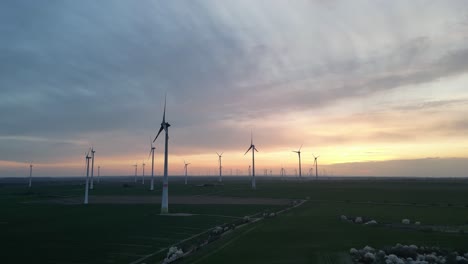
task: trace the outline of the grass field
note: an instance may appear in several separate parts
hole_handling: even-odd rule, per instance
[[[403,243],[458,248],[468,248],[468,235],[460,233],[430,232],[384,226],[365,226],[339,221],[339,215],[370,217],[381,223],[399,223],[403,217],[429,225],[463,228],[468,225],[468,182],[449,180],[376,180],[311,181],[301,182],[296,181],[264,180],[259,178],[257,191],[249,190],[247,181],[227,180],[224,186],[200,187],[182,185],[180,181],[170,182],[170,196],[184,195],[203,196],[215,199],[220,196],[309,199],[304,205],[282,214],[239,229],[186,258],[180,263],[345,263],[349,261],[348,252],[351,247],[361,247],[368,245],[379,247]],[[280,205],[235,205],[185,204],[170,205],[170,213],[189,213],[197,215],[187,217],[159,216],[159,204],[92,204],[93,197],[109,195],[125,196],[160,196],[159,188],[153,193],[140,184],[132,184],[127,188],[116,182],[103,182],[95,187],[88,206],[78,205],[53,204],[46,201],[68,197],[82,197],[83,187],[81,183],[71,181],[35,184],[29,193],[25,185],[1,184],[0,189],[0,231],[2,235],[0,242],[1,263],[129,263],[217,225],[230,222],[236,217],[241,217],[268,209],[279,210]],[[165,256],[165,251],[146,260],[145,263],[157,263]],[[192,179],[192,183],[201,183],[201,180]]]

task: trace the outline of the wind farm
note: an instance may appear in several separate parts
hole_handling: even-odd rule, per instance
[[[462,1],[326,1],[202,1],[1,1],[0,12],[0,263],[127,264],[301,263],[334,264],[457,264],[468,263],[468,118],[465,111],[468,107],[468,20],[466,4]]]

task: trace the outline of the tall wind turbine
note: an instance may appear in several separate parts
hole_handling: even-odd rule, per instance
[[[150,137],[150,143],[151,147],[149,155],[150,156],[152,157],[152,162],[151,173],[150,190],[151,191],[155,190],[154,189],[154,156],[155,146],[154,148],[153,143]]]
[[[145,165],[146,165],[143,161],[142,166],[142,183],[144,186],[145,182]]]
[[[31,163],[29,167],[30,167],[30,171],[29,180],[28,188],[31,188],[32,186],[32,172],[33,164]]]
[[[255,151],[259,152],[258,151],[253,143],[253,137],[251,133],[251,144],[247,151],[245,152],[244,157],[251,149],[252,151],[252,185],[252,189],[256,189],[255,174],[255,160],[254,155]]]
[[[218,181],[221,182],[222,182],[222,160],[221,162],[222,158],[223,152],[220,154],[216,152],[217,156],[218,154],[219,166],[219,177]]]
[[[299,162],[299,178],[302,179],[301,168],[301,152],[302,144],[298,151],[292,151],[298,154]]]
[[[185,185],[187,185],[187,173],[188,165],[192,164],[190,163],[186,163],[184,159],[184,163],[185,177]]]
[[[135,168],[134,182],[136,183],[137,181],[137,170],[138,164],[133,165]]]
[[[162,194],[161,214],[166,214],[169,212],[168,207],[168,129],[171,125],[165,120],[166,104],[166,97],[165,99],[163,117],[163,118],[160,129],[157,134],[153,142],[155,142],[159,135],[164,129],[165,133],[165,148],[164,167],[163,187]]]
[[[87,154],[86,152],[86,176],[85,191],[84,204],[88,204],[89,181],[89,160],[93,157],[89,156],[89,149]]]
[[[316,178],[318,181],[318,173],[317,169],[318,165],[318,158],[319,156],[312,155],[314,156],[314,162],[316,174]]]
[[[91,167],[91,182],[90,189],[93,190],[94,188],[94,181],[93,177],[94,173],[94,161],[95,151],[93,147],[92,146],[91,153],[92,164]]]

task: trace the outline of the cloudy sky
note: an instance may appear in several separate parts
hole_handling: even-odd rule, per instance
[[[84,154],[91,145],[96,149],[96,161],[106,175],[127,175],[133,173],[132,163],[147,161],[151,137],[155,136],[161,122],[164,95],[167,91],[167,118],[170,124],[170,170],[172,174],[182,173],[184,159],[192,163],[191,172],[196,175],[214,173],[217,163],[216,152],[224,152],[223,163],[226,173],[246,173],[251,158],[243,155],[250,143],[251,130],[259,152],[256,158],[257,174],[263,174],[263,169],[271,169],[277,174],[283,165],[292,176],[297,165],[297,154],[290,152],[302,146],[303,171],[307,174],[313,162],[312,154],[319,155],[319,174],[334,175],[418,176],[468,176],[468,6],[465,1],[283,1],[277,0],[193,1],[46,0],[42,1],[9,0],[0,2],[0,176],[24,176],[28,171],[28,162],[33,161],[37,176],[82,175],[84,170]],[[156,174],[162,171],[162,140],[158,139],[156,153]]]

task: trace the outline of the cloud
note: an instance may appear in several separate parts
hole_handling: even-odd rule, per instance
[[[140,1],[136,4],[123,1],[48,1],[44,4],[20,0],[0,4],[0,111],[0,159],[21,161],[27,157],[25,147],[30,146],[30,156],[40,155],[43,160],[72,158],[88,147],[80,143],[95,144],[109,156],[125,153],[131,155],[146,147],[148,137],[153,136],[160,124],[164,92],[168,94],[168,119],[172,126],[170,131],[174,154],[199,153],[222,149],[240,150],[248,140],[251,128],[263,149],[270,150],[299,145],[308,140],[319,146],[359,143],[404,142],[437,137],[442,140],[449,135],[461,135],[465,130],[465,120],[457,114],[453,117],[441,113],[449,107],[452,113],[465,105],[460,93],[429,101],[416,98],[414,103],[392,101],[389,107],[366,119],[356,117],[360,102],[378,95],[383,97],[396,90],[411,100],[414,86],[431,83],[465,74],[468,66],[466,15],[463,2],[438,3],[412,2],[376,3],[318,2],[300,1],[295,3],[239,1],[221,4],[216,1],[164,2]],[[407,111],[425,130],[410,128],[411,122],[398,118],[398,111]],[[338,130],[336,124],[366,129],[359,135],[350,134],[346,129]],[[438,112],[433,125],[419,113],[431,109]],[[326,116],[327,110],[342,108],[337,115]],[[315,128],[320,124],[328,124],[324,131]]]

